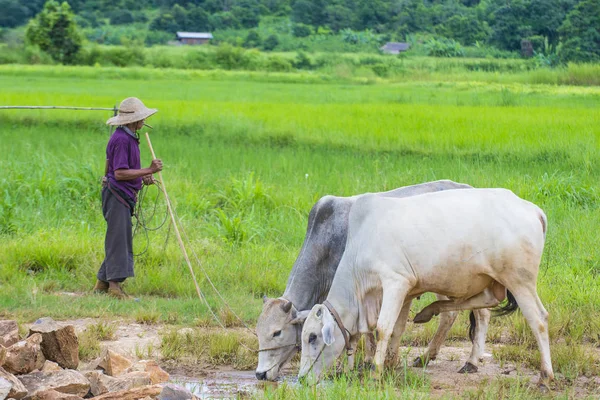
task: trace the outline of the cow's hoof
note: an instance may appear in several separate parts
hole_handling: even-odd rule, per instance
[[[538,384],[538,388],[541,394],[548,394],[550,393],[550,389],[549,388],[545,383],[542,382]]]
[[[460,373],[464,374],[467,373],[477,373],[478,371],[478,367],[469,362],[464,363],[466,364],[457,372]]]
[[[413,321],[413,322],[417,324],[421,323],[425,323],[431,320],[434,315],[433,313],[428,310],[424,309],[416,315]]]
[[[422,357],[418,356],[420,357],[415,358],[412,364],[412,367],[419,368],[427,367],[429,359],[425,359],[426,362],[423,361]]]

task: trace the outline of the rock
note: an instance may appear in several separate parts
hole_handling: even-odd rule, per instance
[[[70,369],[77,369],[79,362],[79,345],[77,336],[73,325],[63,326],[60,325],[50,318],[41,318],[36,321],[30,329],[29,334],[41,334],[43,339],[41,345],[42,351],[46,359],[50,360],[55,362],[63,368]]]
[[[9,398],[20,399],[24,397],[28,394],[27,390],[20,380],[2,368],[0,366],[0,379],[8,381],[12,383],[12,387],[9,392],[8,395]]]
[[[39,334],[34,334],[25,340],[17,342],[7,349],[6,359],[3,366],[8,372],[17,375],[22,374],[26,374],[39,368],[43,365],[44,360],[40,345],[42,341],[42,336]]]
[[[7,350],[4,346],[0,345],[0,367],[3,365],[6,359]]]
[[[58,364],[52,361],[46,360],[41,369],[42,372],[51,372],[64,370]]]
[[[101,362],[97,365],[104,370],[106,374],[113,377],[117,377],[122,374],[126,372],[132,366],[132,362],[126,358],[115,352],[111,350],[105,349],[101,357]]]
[[[149,373],[139,371],[126,374],[116,378],[106,375],[100,371],[92,371],[85,374],[86,378],[90,381],[90,391],[95,397],[106,393],[127,390],[138,387],[147,386],[151,383]]]
[[[0,399],[5,399],[9,396],[8,395],[12,389],[13,385],[13,383],[8,380],[4,378],[0,377]]]
[[[154,398],[160,394],[163,388],[159,385],[153,385],[151,386],[147,386],[120,391],[119,392],[107,393],[103,395],[94,398],[94,400],[138,400],[143,399],[147,397]]]
[[[32,398],[32,400],[83,400],[83,398],[79,396],[71,394],[62,393],[55,390],[47,390],[45,391],[41,391],[36,393]]]
[[[16,321],[10,320],[2,320],[0,323],[0,345],[7,347],[11,346],[19,341],[19,337],[18,326]]]
[[[134,370],[146,372],[150,374],[151,383],[153,384],[164,383],[168,381],[170,377],[168,373],[158,366],[157,362],[153,360],[141,360],[133,366]]]
[[[169,384],[164,386],[163,390],[157,398],[159,400],[192,400],[196,397],[188,390],[182,387],[173,384]]]
[[[20,376],[19,379],[28,390],[30,397],[40,392],[52,389],[63,393],[76,395],[82,397],[88,393],[90,388],[90,382],[80,372],[73,370],[63,370],[52,372],[36,372],[28,375]]]

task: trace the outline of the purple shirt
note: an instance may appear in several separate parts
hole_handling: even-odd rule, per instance
[[[115,177],[115,170],[122,169],[141,169],[139,144],[139,140],[126,132],[123,128],[118,127],[112,135],[108,143],[106,151],[106,155],[108,162],[108,173],[107,175],[110,185],[126,193],[132,200],[137,201],[137,192],[142,188],[142,177],[130,180],[125,180],[117,181]]]

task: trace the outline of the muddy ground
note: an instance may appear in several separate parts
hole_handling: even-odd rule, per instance
[[[179,362],[160,361],[160,334],[166,327],[158,325],[149,325],[118,321],[110,321],[117,327],[114,340],[102,341],[102,346],[115,351],[133,360],[141,358],[155,358],[161,366],[171,374],[172,381],[186,386],[201,398],[227,398],[251,395],[262,388],[265,383],[259,383],[254,376],[254,371],[238,371],[228,366],[217,366],[206,364],[183,364]],[[530,380],[532,387],[538,382],[539,372],[509,363],[501,364],[492,357],[491,352],[494,346],[503,346],[499,344],[490,344],[476,374],[461,374],[457,373],[467,359],[471,350],[471,344],[467,342],[453,342],[442,348],[437,359],[431,362],[425,371],[430,383],[432,398],[453,395],[459,396],[469,390],[481,390],[488,383],[499,377],[523,377]],[[600,398],[600,377],[580,377],[574,382],[568,382],[569,390],[569,398]],[[60,322],[74,325],[78,333],[84,331],[88,325],[98,323],[98,320],[87,318]],[[296,362],[284,368],[283,379],[294,384],[298,366]],[[557,374],[557,382],[552,393],[556,395],[565,395],[564,388],[568,385],[564,378]],[[408,354],[408,360],[414,359],[423,348],[405,348],[400,350]],[[600,348],[589,347],[589,350],[595,352],[600,360]]]

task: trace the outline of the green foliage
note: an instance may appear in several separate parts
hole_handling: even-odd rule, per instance
[[[438,39],[431,39],[425,43],[425,48],[429,56],[442,57],[460,57],[464,56],[464,51],[461,45],[457,42],[451,39],[443,38]]]
[[[471,14],[472,15],[453,15],[441,24],[436,26],[435,29],[436,33],[444,37],[451,38],[459,42],[464,45],[473,45],[478,42],[486,42],[491,34],[491,30],[486,21],[479,21],[476,16]]]
[[[583,0],[569,13],[559,30],[563,42],[560,54],[561,59],[565,61],[584,62],[596,62],[600,61],[600,2],[593,0]]]
[[[294,68],[301,69],[309,70],[314,69],[315,65],[311,59],[305,52],[299,51],[296,56],[295,61],[294,59],[293,64]]]
[[[305,24],[299,23],[297,23],[293,25],[293,35],[300,38],[309,36],[312,34],[312,30],[310,26]]]
[[[250,30],[244,41],[244,42],[243,46],[247,48],[256,48],[260,47],[261,43],[261,39],[259,33],[255,30]]]
[[[277,35],[276,34],[272,34],[266,38],[263,43],[262,48],[267,51],[271,51],[275,49],[279,44],[279,39]]]
[[[48,0],[45,4],[43,9],[35,18],[31,20],[27,27],[26,36],[28,42],[33,45],[39,46],[40,49],[51,55],[53,59],[60,63],[69,64],[75,63],[78,53],[81,47],[82,40],[75,23],[73,14],[67,2],[60,4],[53,0]]]

